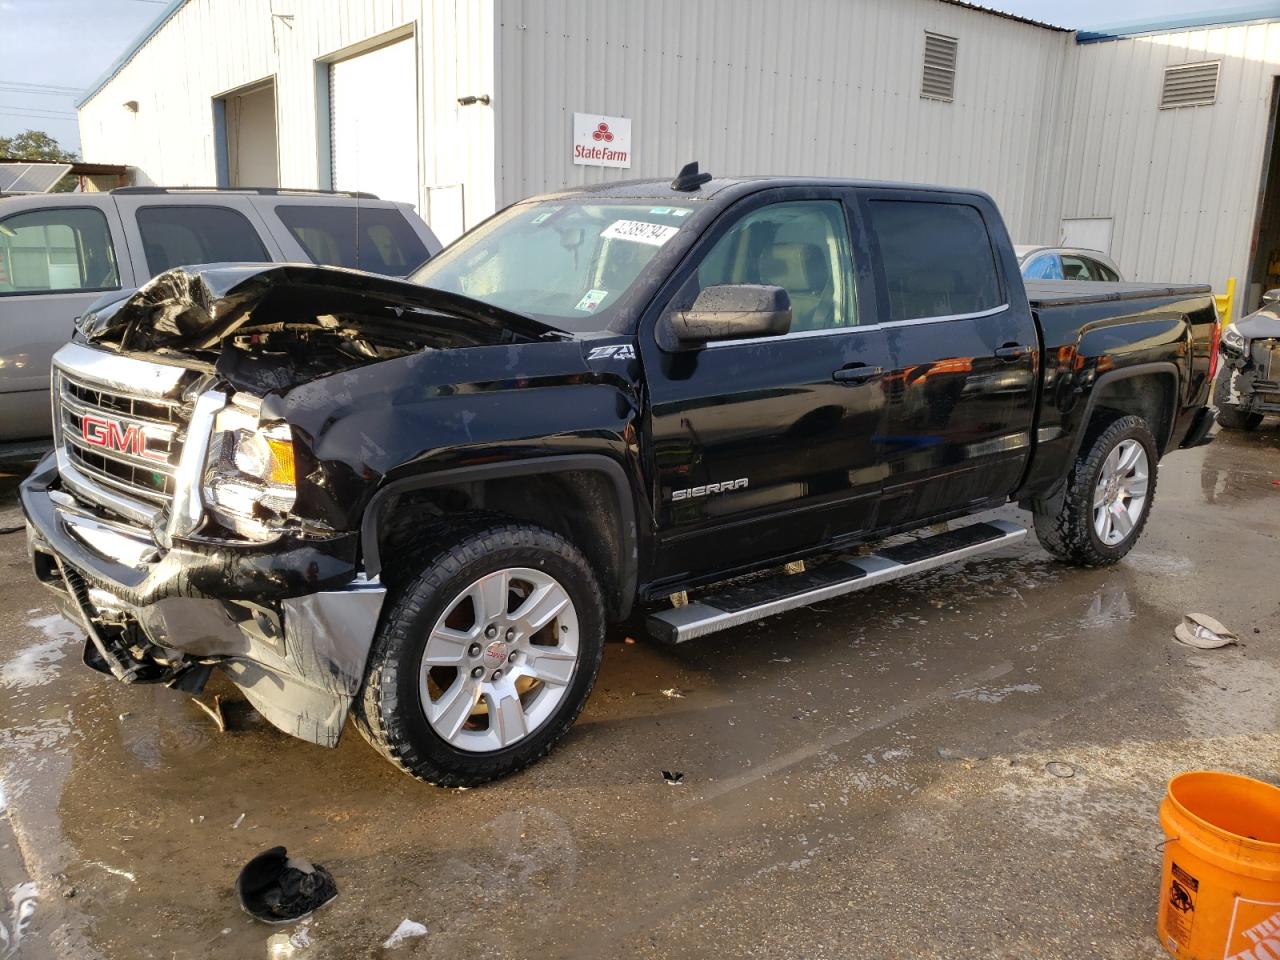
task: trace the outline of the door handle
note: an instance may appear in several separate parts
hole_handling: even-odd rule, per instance
[[[1007,361],[1012,361],[1022,358],[1028,351],[1028,347],[1014,343],[1007,343],[996,349],[994,352],[995,357]]]
[[[834,371],[832,375],[833,381],[851,385],[865,382],[881,375],[884,371],[879,367],[872,367],[860,364],[843,367]]]

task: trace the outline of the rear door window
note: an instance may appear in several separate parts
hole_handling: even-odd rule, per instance
[[[227,262],[267,262],[271,259],[258,234],[246,217],[238,211],[224,206],[180,205],[149,205],[137,208],[136,218],[148,269],[153,276],[177,266]]]
[[[314,263],[347,267],[393,276],[404,276],[428,260],[429,251],[398,209],[300,204],[282,204],[275,207],[275,213]]]
[[[119,272],[107,220],[101,212],[93,207],[38,210],[16,214],[0,220],[0,295],[110,290],[120,288]]]
[[[879,247],[889,307],[888,318],[891,322],[972,314],[996,309],[1005,304],[994,252],[985,222],[977,208],[963,203],[898,200],[872,200],[869,204],[873,231]]]
[[[1111,268],[1105,264],[1095,260],[1089,260],[1091,267],[1096,279],[1100,281],[1113,282],[1119,282],[1119,275]]]

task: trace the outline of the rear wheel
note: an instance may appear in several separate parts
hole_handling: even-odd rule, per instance
[[[1157,471],[1155,442],[1143,418],[1130,415],[1116,419],[1087,437],[1068,477],[1066,488],[1055,508],[1035,511],[1035,530],[1042,545],[1058,559],[1080,566],[1105,566],[1116,562],[1129,552],[1138,539],[1147,520],[1155,494]]]
[[[1241,411],[1238,404],[1231,402],[1231,382],[1234,374],[1231,370],[1223,369],[1215,382],[1213,396],[1214,405],[1218,408],[1217,422],[1227,429],[1248,431],[1256,428],[1264,419],[1262,414]]]
[[[437,545],[419,554],[410,577],[403,574],[375,640],[364,690],[356,705],[356,725],[375,748],[412,776],[443,786],[473,786],[517,771],[547,753],[573,723],[590,693],[602,658],[604,637],[603,600],[596,580],[583,555],[563,537],[533,525],[490,519],[440,529]]]

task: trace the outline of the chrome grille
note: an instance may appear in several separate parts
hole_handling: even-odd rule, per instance
[[[60,473],[66,486],[78,496],[139,523],[150,525],[175,497],[175,476],[180,460],[189,411],[182,401],[182,386],[192,378],[184,369],[109,354],[71,343],[60,350],[54,359],[53,384],[54,422]]]

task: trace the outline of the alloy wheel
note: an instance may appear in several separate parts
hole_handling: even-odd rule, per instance
[[[433,628],[424,650],[420,670],[420,701],[429,724],[436,733],[456,749],[485,753],[512,746],[544,725],[562,701],[578,667],[580,634],[577,612],[567,591],[553,576],[532,568],[507,568],[482,576],[451,600]]]
[[[1149,464],[1145,447],[1135,439],[1125,439],[1115,446],[1104,462],[1095,487],[1093,502],[1093,520],[1095,532],[1102,543],[1108,546],[1118,546],[1130,536],[1141,517],[1147,498],[1149,478]]]

